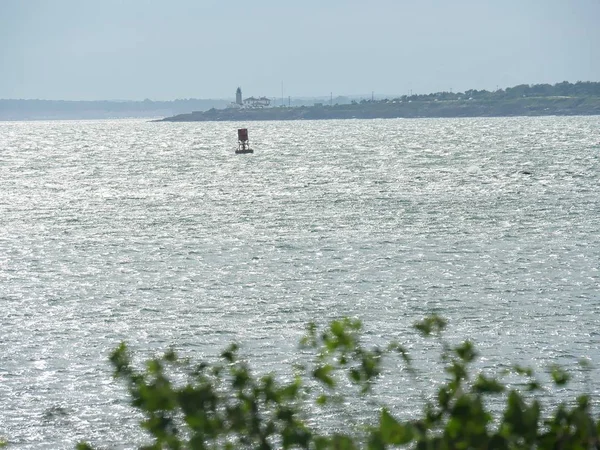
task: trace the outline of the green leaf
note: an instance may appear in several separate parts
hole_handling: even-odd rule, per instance
[[[395,352],[401,355],[402,358],[407,365],[410,365],[412,361],[408,351],[405,347],[396,342],[391,342],[387,347],[387,351],[390,352]]]
[[[302,338],[300,342],[300,348],[316,348],[317,344],[317,338],[316,340],[317,330],[317,325],[313,322],[309,322],[306,327],[306,334]]]
[[[227,362],[232,363],[236,360],[237,351],[239,350],[239,346],[236,344],[231,344],[221,355]]]
[[[161,362],[155,359],[151,359],[153,360],[149,360],[146,364],[148,373],[155,375],[161,373],[162,371],[162,367]]]
[[[500,383],[499,381],[494,378],[488,378],[482,374],[479,374],[476,380],[473,385],[473,391],[480,393],[499,393],[504,392],[505,388],[504,384]]]
[[[414,324],[414,328],[420,332],[425,336],[429,336],[433,334],[439,335],[445,329],[446,325],[446,321],[440,317],[436,315],[431,316],[427,317],[421,321]]]
[[[557,386],[562,386],[567,384],[570,378],[569,374],[561,367],[558,365],[552,365],[551,368],[551,375],[554,382]]]
[[[337,450],[352,450],[359,449],[352,438],[348,436],[336,434],[332,437],[331,446],[330,448]]]
[[[591,363],[588,359],[583,358],[578,361],[578,365],[584,370],[591,370],[593,367]]]
[[[313,376],[315,379],[320,381],[332,389],[335,385],[335,381],[330,375],[333,370],[332,366],[328,364],[321,366],[316,368],[313,372]]]
[[[381,348],[367,349],[360,345],[361,322],[353,318],[333,321],[321,333],[313,323],[307,330],[308,358],[302,362],[304,369],[295,371],[293,380],[280,381],[273,373],[256,377],[248,364],[239,359],[237,344],[229,345],[222,354],[224,361],[194,365],[187,359],[179,359],[173,350],[167,350],[161,357],[148,360],[139,371],[134,368],[127,346],[122,342],[110,355],[115,377],[123,381],[149,439],[147,449],[272,448],[297,448],[321,450],[367,448],[374,450],[403,447],[426,450],[499,449],[585,449],[598,447],[600,424],[589,395],[579,395],[575,401],[549,401],[550,407],[544,410],[529,390],[542,388],[530,369],[514,366],[514,371],[527,378],[504,397],[496,398],[491,411],[487,395],[505,392],[502,367],[513,367],[503,363],[496,375],[476,373],[469,364],[476,358],[475,345],[468,340],[455,347],[441,338],[447,322],[436,316],[429,316],[414,326],[422,335],[439,337],[444,371],[452,375],[442,386],[430,384],[431,392],[422,392],[422,399],[436,398],[436,403],[425,400],[421,414],[410,422],[402,422],[393,417],[386,407],[379,406],[380,419],[375,427],[353,427],[361,420],[354,415],[355,409],[345,408],[344,400],[358,391],[365,394],[377,381],[380,374],[388,375],[391,365],[384,360],[392,351],[401,355],[413,380],[418,381],[407,350],[395,342]],[[321,428],[314,411],[324,411],[334,422],[335,434],[323,436],[316,431]],[[556,364],[551,369],[552,378],[559,386],[569,381],[569,375]],[[373,399],[365,398],[364,408],[373,408]],[[78,450],[91,450],[87,443],[79,443]],[[348,376],[350,381],[336,382],[341,376]],[[404,379],[392,375],[385,380]],[[497,402],[505,402],[501,413]],[[126,448],[139,448],[134,442]]]
[[[477,355],[473,345],[470,341],[465,341],[460,345],[455,348],[455,351],[459,358],[465,362],[472,362]]]
[[[525,376],[529,376],[529,377],[533,376],[533,370],[530,368],[523,367],[519,365],[514,365],[513,368],[517,374]]]
[[[131,373],[129,352],[125,343],[121,342],[119,346],[112,352],[109,358],[115,370],[114,375],[116,377],[128,377]]]
[[[379,431],[383,441],[385,444],[398,445],[403,445],[411,442],[414,436],[414,433],[411,426],[401,424],[384,408],[381,413],[380,420]]]
[[[93,450],[93,447],[86,443],[78,443],[76,446],[76,450]],[[6,444],[4,441],[0,440],[0,447],[4,447]]]
[[[176,352],[171,348],[164,354],[163,358],[165,361],[173,363],[177,361],[178,359]]]
[[[232,386],[237,389],[242,389],[250,384],[251,377],[248,371],[245,367],[237,367],[232,369],[232,373],[233,377]]]
[[[450,402],[452,398],[452,393],[445,385],[438,390],[438,394],[437,399],[438,399],[438,403],[443,410],[447,410],[449,406]]]
[[[293,382],[282,388],[280,391],[282,398],[289,399],[293,399],[297,398],[300,391],[301,385],[301,380],[298,379]]]
[[[590,405],[590,399],[589,395],[581,395],[576,398],[577,403],[577,406],[579,409],[587,411],[589,409]]]

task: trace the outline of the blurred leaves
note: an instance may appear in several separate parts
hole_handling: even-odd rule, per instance
[[[233,344],[223,351],[219,361],[193,364],[170,350],[160,357],[148,360],[141,371],[134,367],[129,349],[123,343],[110,355],[115,377],[126,385],[131,403],[143,416],[140,426],[149,433],[152,442],[148,449],[290,449],[381,449],[390,448],[435,449],[600,449],[600,421],[592,413],[590,396],[582,395],[568,404],[561,402],[551,411],[544,411],[541,402],[535,395],[541,388],[532,369],[516,366],[495,376],[478,372],[471,366],[477,359],[475,345],[469,340],[453,346],[442,339],[447,322],[438,316],[430,316],[415,324],[414,328],[425,338],[435,337],[441,346],[444,383],[431,386],[435,395],[425,396],[421,415],[410,420],[399,420],[388,406],[378,404],[373,394],[373,387],[384,372],[384,359],[396,357],[416,383],[418,376],[406,347],[394,342],[383,348],[367,348],[361,342],[362,325],[357,319],[336,320],[321,330],[314,324],[308,325],[300,347],[311,361],[296,368],[296,374],[291,381],[280,381],[272,374],[257,376],[239,356],[239,345]],[[380,412],[374,422],[355,428],[348,419],[344,401],[350,396],[365,402],[365,407],[377,407]],[[339,426],[329,435],[315,426],[319,412],[314,409],[326,408],[327,415],[337,415]],[[565,386],[571,378],[563,368],[555,365],[550,368],[551,377],[556,386]],[[508,387],[501,379],[506,376],[523,378],[524,393]],[[489,409],[491,395],[505,407]],[[90,450],[92,446],[82,443],[76,447],[80,450]]]

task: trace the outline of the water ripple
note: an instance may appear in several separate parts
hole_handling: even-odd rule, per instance
[[[148,123],[137,121],[28,122],[0,123],[0,396],[2,403],[0,432],[17,448],[71,448],[80,438],[117,449],[138,435],[137,418],[126,402],[123,387],[112,380],[106,355],[123,339],[132,345],[143,358],[172,344],[183,354],[209,359],[233,339],[243,344],[244,353],[263,370],[284,371],[296,359],[295,345],[307,321],[323,322],[346,315],[362,318],[374,344],[394,337],[413,350],[423,370],[421,386],[411,385],[399,364],[381,383],[381,395],[402,415],[416,412],[420,404],[420,392],[436,380],[436,348],[416,338],[409,325],[433,311],[450,319],[449,339],[475,338],[482,352],[481,369],[491,369],[511,361],[542,368],[555,361],[573,368],[582,356],[598,366],[600,335],[600,195],[600,117],[545,118],[441,119],[253,123],[249,130],[255,154],[234,156],[236,123]],[[348,405],[366,419],[373,413]],[[575,389],[582,386],[584,375],[576,376]]]

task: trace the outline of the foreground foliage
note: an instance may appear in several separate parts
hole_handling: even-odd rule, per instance
[[[270,449],[274,448],[347,449],[367,448],[466,449],[599,449],[600,420],[591,413],[590,397],[584,395],[545,411],[536,395],[542,388],[531,370],[514,366],[509,374],[523,377],[521,392],[501,381],[508,372],[491,377],[475,372],[472,365],[477,355],[473,344],[468,341],[456,346],[450,345],[441,338],[446,322],[435,315],[414,325],[419,334],[439,338],[446,380],[425,403],[421,416],[409,421],[394,418],[394,411],[382,406],[376,421],[358,428],[347,426],[343,418],[344,394],[354,388],[366,403],[373,394],[373,387],[384,370],[384,360],[395,355],[400,357],[406,369],[417,382],[418,375],[406,350],[395,342],[384,348],[365,348],[360,341],[361,323],[348,319],[333,322],[320,333],[314,325],[309,326],[301,345],[311,356],[310,362],[299,368],[294,380],[277,380],[273,375],[255,376],[248,365],[239,358],[237,345],[232,345],[221,354],[221,362],[195,364],[180,358],[172,351],[148,362],[144,371],[134,369],[127,347],[123,343],[110,355],[116,377],[126,383],[132,405],[144,415],[141,425],[152,439],[146,449],[188,449],[239,448]],[[327,408],[340,414],[339,431],[327,433],[310,424],[314,418],[314,408]],[[569,381],[569,375],[559,367],[552,367],[551,374],[555,384],[561,386]],[[498,396],[495,402],[503,408],[491,410],[490,396]],[[79,450],[92,448],[87,444],[79,444]]]

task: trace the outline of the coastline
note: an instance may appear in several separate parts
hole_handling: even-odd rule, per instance
[[[600,97],[557,97],[530,97],[487,100],[474,99],[435,101],[369,101],[358,103],[339,105],[322,105],[294,107],[279,107],[248,109],[211,109],[207,111],[196,111],[156,120],[158,122],[231,121],[307,120],[350,119],[407,118],[433,118],[490,117],[572,115],[600,115]]]

